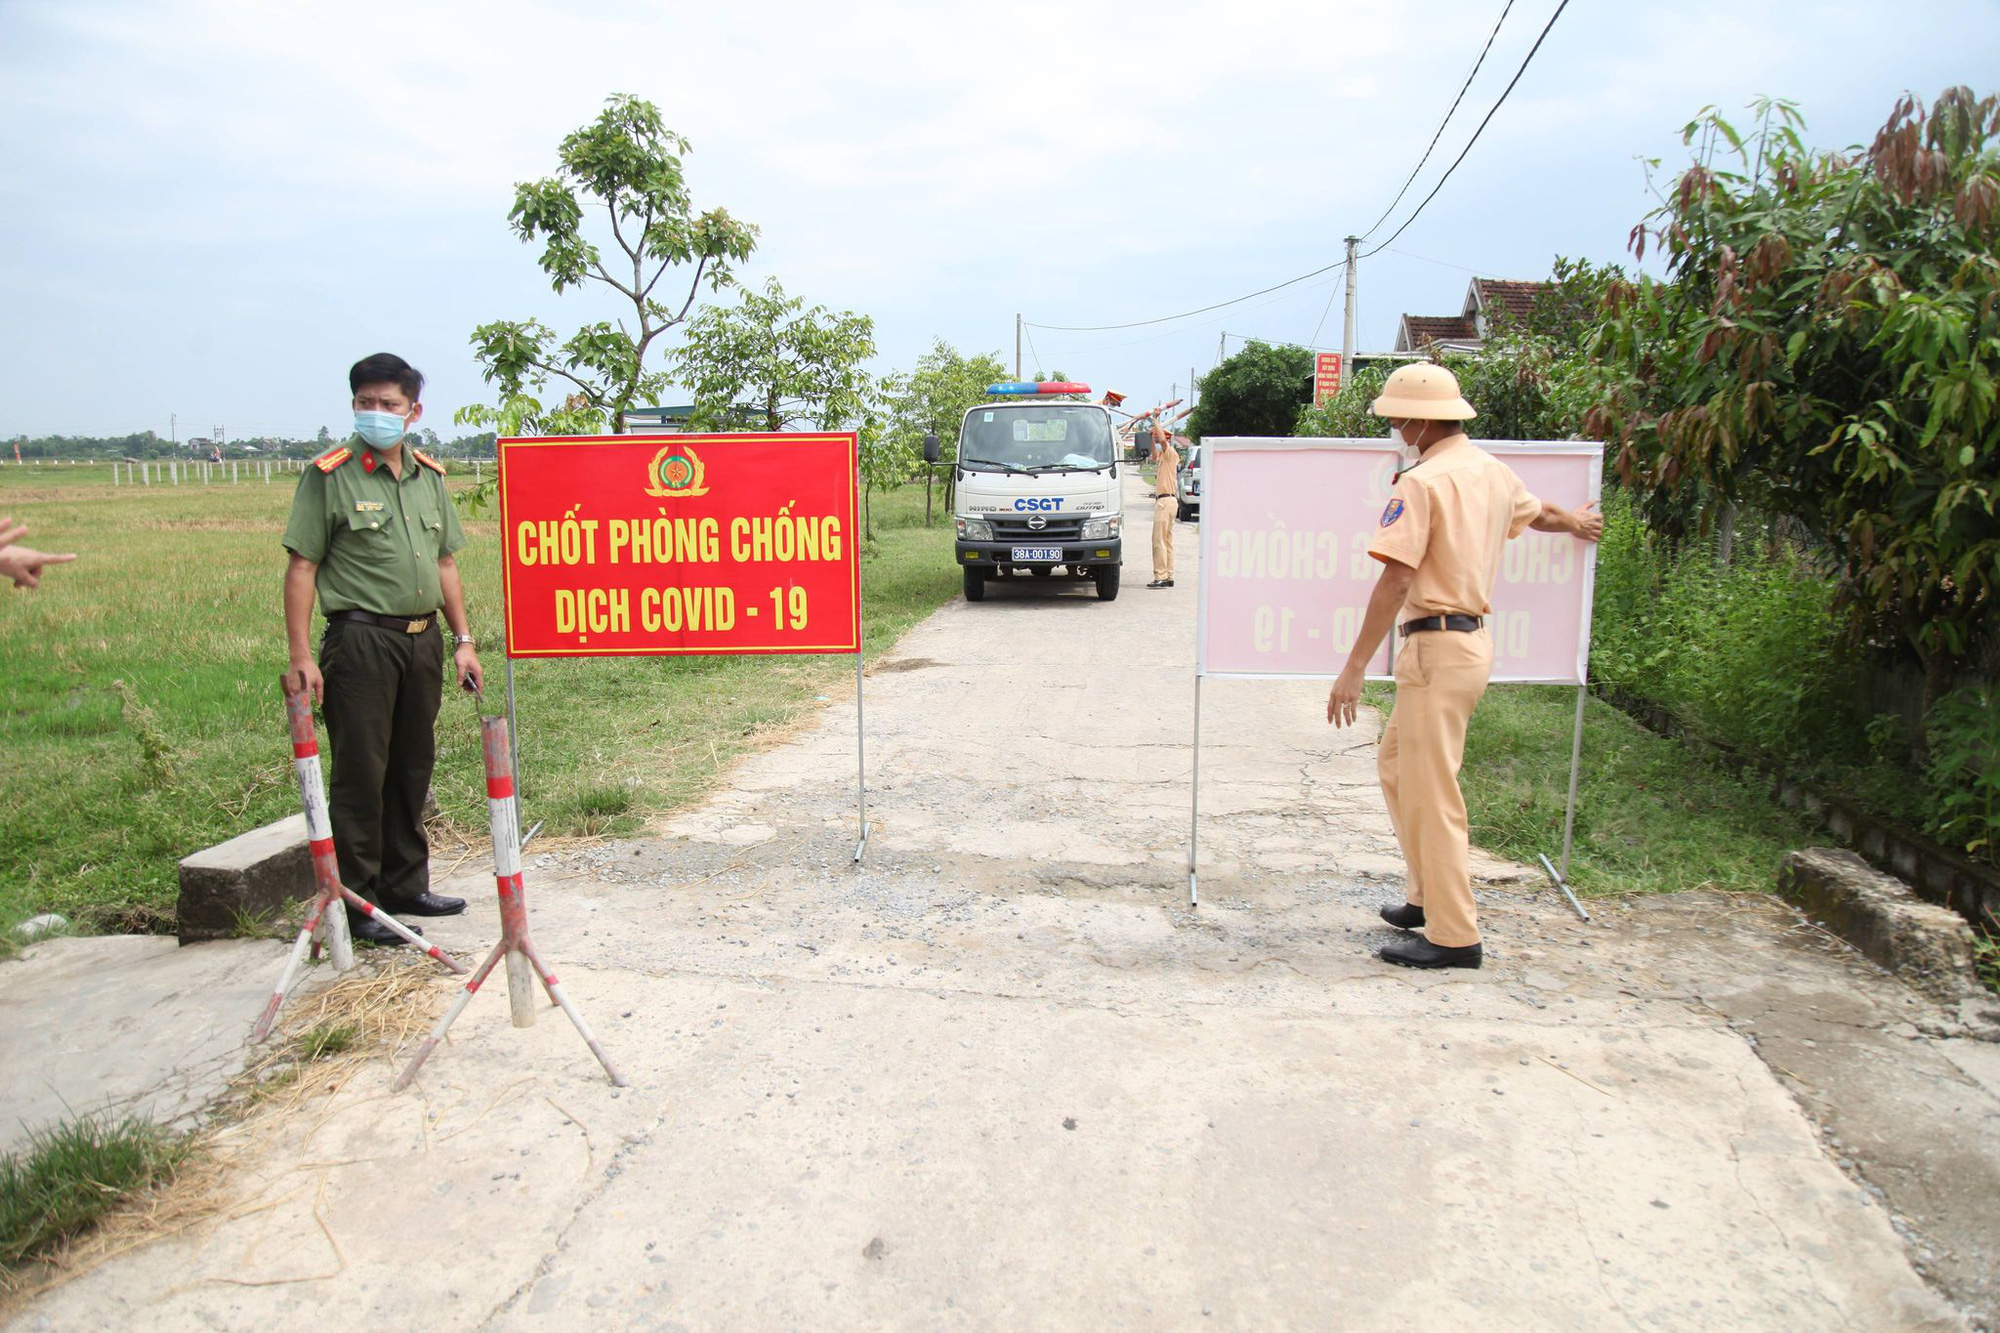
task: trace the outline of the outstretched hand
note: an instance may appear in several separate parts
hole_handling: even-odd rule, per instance
[[[37,588],[46,565],[73,562],[77,557],[72,553],[47,553],[16,544],[0,545],[0,577],[10,578],[17,587],[32,589]],[[16,525],[15,531],[25,531]]]
[[[1596,511],[1598,503],[1594,499],[1572,514],[1571,534],[1579,539],[1594,543],[1601,539],[1604,523],[1602,514]]]

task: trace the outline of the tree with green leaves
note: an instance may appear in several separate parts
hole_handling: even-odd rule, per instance
[[[454,420],[516,433],[525,426],[547,434],[604,429],[623,432],[627,410],[654,402],[669,380],[647,357],[660,335],[685,321],[703,284],[718,292],[733,282],[732,264],[748,259],[758,231],[720,208],[696,213],[681,164],[690,143],[664,126],[658,107],[633,95],[612,95],[596,120],[567,136],[560,145],[558,174],[518,185],[508,221],[523,243],[542,245],[538,262],[558,293],[597,285],[631,306],[630,318],[585,325],[565,340],[537,320],[491,322],[474,330],[471,340],[486,379],[499,389],[499,404],[461,409]],[[661,280],[678,270],[689,281],[677,301],[659,295]],[[551,388],[564,396],[561,406],[543,407]]]
[[[948,466],[956,463],[960,427],[966,410],[988,400],[987,386],[1008,379],[1008,373],[997,352],[970,357],[961,355],[948,342],[938,338],[909,373],[890,376],[884,383],[887,438],[913,458],[920,457],[924,436],[935,434],[940,444],[940,461]],[[954,469],[947,473],[946,508],[952,504]],[[926,524],[930,521],[930,476],[927,472]]]
[[[668,358],[676,380],[693,395],[695,428],[741,428],[753,424],[773,432],[806,423],[825,429],[844,429],[859,418],[878,387],[863,366],[875,353],[872,318],[849,311],[835,312],[787,294],[775,278],[760,292],[744,289],[737,305],[707,305],[686,324],[684,344]]]
[[[1306,348],[1275,345],[1253,340],[1201,378],[1199,404],[1187,421],[1186,434],[1196,440],[1211,436],[1282,436],[1291,434],[1302,407],[1309,405],[1312,394],[1313,355]]]
[[[1905,96],[1865,152],[1811,151],[1802,141],[1803,118],[1784,101],[1758,103],[1759,129],[1747,137],[1711,108],[1685,127],[1695,159],[1631,238],[1635,256],[1657,247],[1665,254],[1666,280],[1616,286],[1598,348],[1607,381],[1591,427],[1611,444],[1621,478],[1642,493],[1654,526],[1689,532],[1739,500],[1792,521],[1826,551],[1857,637],[1900,639],[1925,665],[1927,705],[1991,625],[2000,572],[2000,100],[1952,87],[1929,108]]]

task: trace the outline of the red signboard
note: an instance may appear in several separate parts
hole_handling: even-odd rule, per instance
[[[858,652],[859,584],[855,434],[745,434],[515,438],[498,440],[498,483],[508,655],[516,657]]]
[[[1342,372],[1342,353],[1316,353],[1314,381],[1314,407],[1322,406],[1325,402],[1338,394]]]

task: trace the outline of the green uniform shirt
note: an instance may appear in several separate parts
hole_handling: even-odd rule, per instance
[[[318,564],[316,582],[322,613],[360,610],[382,615],[420,616],[440,609],[443,600],[437,560],[465,546],[466,541],[441,475],[423,464],[404,446],[401,480],[358,439],[348,445],[351,455],[327,472],[316,463],[303,471],[282,543],[291,553]]]

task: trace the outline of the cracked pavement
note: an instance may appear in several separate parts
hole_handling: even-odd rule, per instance
[[[714,797],[641,839],[531,847],[525,874],[536,939],[633,1085],[614,1091],[557,1010],[514,1030],[496,974],[407,1093],[388,1092],[400,1061],[378,1061],[230,1179],[241,1205],[277,1204],[125,1255],[13,1312],[13,1326],[261,1327],[330,1313],[361,1326],[443,1329],[867,1326],[1676,1328],[1963,1327],[1978,1315],[1978,1238],[1937,1183],[1931,1259],[1910,1244],[1900,1196],[1868,1176],[1882,1155],[1839,1156],[1842,1079],[1915,1067],[1955,1097],[1968,1194],[1993,1178],[1998,1079],[1983,1081],[1966,1029],[1766,900],[1704,895],[1600,905],[1586,926],[1522,867],[1479,859],[1490,963],[1482,972],[1414,973],[1379,964],[1377,906],[1399,895],[1400,861],[1372,779],[1372,739],[1328,731],[1318,683],[1214,682],[1204,688],[1202,907],[1186,906],[1195,532],[1182,527],[1179,587],[1150,593],[1135,575],[1116,604],[1039,581],[996,587],[982,606],[954,602],[908,635],[867,681],[871,845],[855,865],[854,708],[839,697],[789,740],[738,765]],[[430,932],[461,954],[484,950],[498,930],[489,877],[468,872],[444,887],[476,905]],[[1817,1023],[1822,1012],[1876,1054],[1857,1076]],[[1147,550],[1146,507],[1129,503],[1128,551]],[[1783,1073],[1768,1049],[1778,1013],[1791,1016]],[[1809,1116],[1806,1078],[1829,1104]]]

